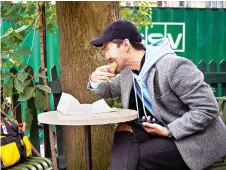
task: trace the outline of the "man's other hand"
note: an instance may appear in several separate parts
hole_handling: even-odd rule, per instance
[[[167,137],[168,135],[168,133],[167,128],[164,127],[158,124],[154,123],[143,122],[142,125],[142,126],[145,130],[147,132],[150,134],[161,136],[163,136]],[[149,117],[148,115],[148,120],[150,121],[150,115]],[[154,121],[152,122],[156,121],[154,120],[155,119],[151,120],[151,122]],[[143,118],[144,120],[144,117]]]

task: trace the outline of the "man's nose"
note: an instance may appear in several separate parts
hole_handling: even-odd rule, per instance
[[[109,53],[107,51],[105,54],[106,56],[106,60],[109,60],[110,58]]]

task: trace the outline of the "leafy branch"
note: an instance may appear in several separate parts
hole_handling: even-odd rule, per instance
[[[51,89],[45,85],[39,85],[35,83],[35,78],[47,78],[44,74],[40,73],[34,74],[31,72],[31,68],[25,63],[26,57],[31,55],[32,51],[27,49],[27,47],[23,46],[24,42],[30,34],[30,33],[38,31],[38,27],[36,24],[40,17],[38,13],[37,6],[42,2],[38,2],[17,3],[5,2],[1,2],[1,13],[3,25],[6,23],[11,26],[6,30],[3,30],[3,33],[0,38],[1,42],[1,63],[0,67],[1,71],[1,94],[2,98],[1,103],[1,112],[7,107],[11,110],[12,114],[21,103],[25,103],[32,98],[34,99],[34,104],[37,110],[42,111],[46,110],[47,106],[47,101],[44,95],[46,93],[51,93]],[[56,25],[56,12],[55,5],[53,5],[49,2],[45,2],[46,4],[46,18],[47,30],[51,33],[55,33]],[[29,122],[26,122],[26,124],[31,124],[33,118],[32,117],[31,109],[27,107],[26,112],[26,116]],[[15,107],[12,99],[15,97],[18,97],[17,103]]]
[[[136,7],[135,6],[131,7],[122,7],[120,13],[120,18],[124,19],[129,20],[135,24],[139,29],[141,28],[149,25],[152,26],[152,8],[150,7],[157,6],[157,3],[153,1],[139,1]]]

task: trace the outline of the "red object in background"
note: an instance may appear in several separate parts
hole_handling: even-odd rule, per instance
[[[21,129],[22,127],[23,129],[24,123],[18,123],[18,125]]]
[[[21,130],[24,131],[25,131],[25,123],[18,123],[19,128],[23,129]]]

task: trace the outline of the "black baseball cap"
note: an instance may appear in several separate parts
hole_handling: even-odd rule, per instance
[[[134,42],[141,42],[142,40],[141,35],[136,26],[132,23],[129,21],[120,19],[113,22],[109,25],[107,27],[104,32],[100,37],[90,40],[89,42],[93,45],[97,47],[99,47],[103,46],[103,43],[110,41],[114,39],[123,39],[121,40],[128,39]]]

